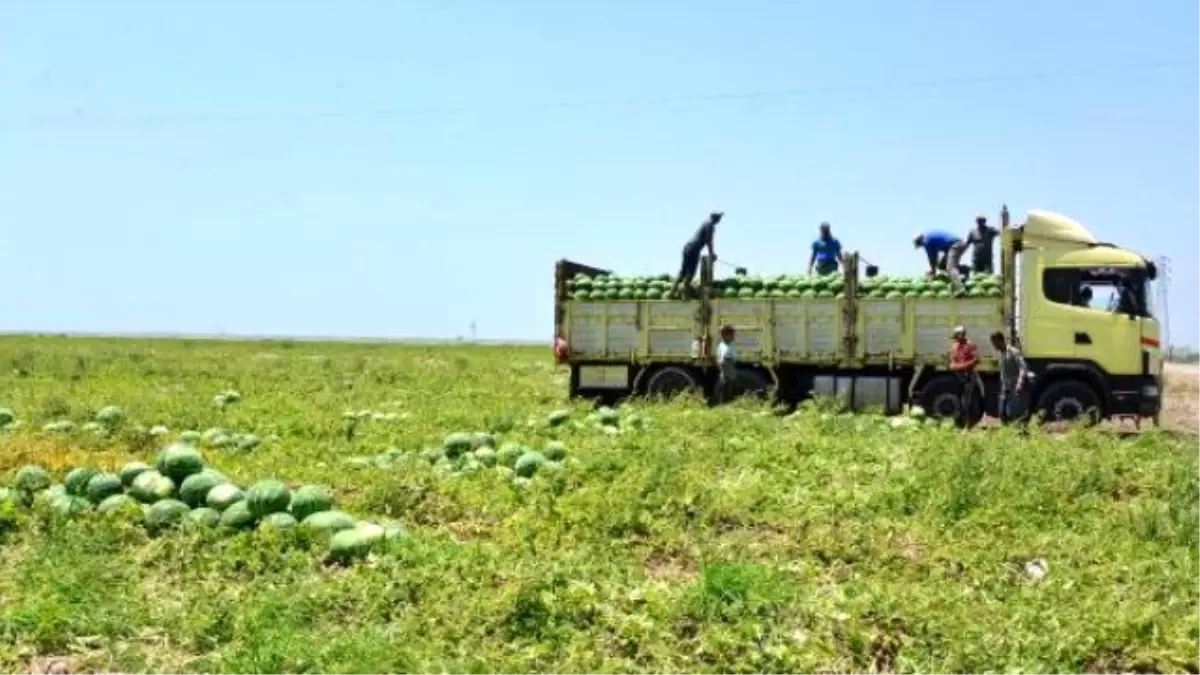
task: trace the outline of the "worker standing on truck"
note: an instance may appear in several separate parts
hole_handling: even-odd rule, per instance
[[[812,251],[808,267],[808,274],[813,275],[814,267],[818,275],[825,275],[837,272],[839,268],[839,264],[843,262],[842,247],[839,240],[831,235],[831,225],[827,222],[822,222],[819,227],[819,235],[812,245]]]
[[[998,408],[1002,424],[1023,420],[1025,413],[1025,394],[1030,376],[1022,352],[1014,345],[1008,345],[1004,333],[997,331],[991,334],[991,344],[997,355],[998,359],[1001,388]]]
[[[716,358],[719,374],[714,398],[717,404],[722,404],[732,399],[736,380],[736,354],[733,343],[735,338],[735,328],[731,325],[727,324],[722,326],[720,333],[721,341],[717,347]]]
[[[713,213],[702,223],[693,236],[684,246],[682,254],[682,263],[678,278],[673,289],[679,292],[682,297],[686,297],[685,289],[690,293],[692,281],[696,273],[703,249],[707,247],[710,256],[715,262],[714,238],[716,225],[723,219],[723,212],[713,212]]]
[[[967,242],[960,238],[948,232],[936,230],[917,235],[914,239],[914,248],[924,248],[928,258],[929,268],[928,276],[935,277],[940,267],[946,271],[957,292],[962,292],[965,288],[961,279],[961,272],[959,268],[961,258],[967,247]]]
[[[975,404],[975,397],[979,384],[976,369],[979,360],[976,346],[968,339],[965,327],[957,325],[952,334],[953,343],[950,354],[950,370],[957,375],[962,386],[959,405],[959,425],[967,428],[971,427],[972,411]]]
[[[993,242],[999,234],[999,230],[988,225],[985,215],[977,215],[975,221],[975,228],[968,234],[967,241],[972,247],[972,273],[977,274],[994,274],[993,249]]]

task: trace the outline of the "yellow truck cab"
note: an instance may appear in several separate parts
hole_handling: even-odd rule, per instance
[[[1038,408],[1050,419],[1071,419],[1093,409],[1097,416],[1158,417],[1161,399],[1162,356],[1159,325],[1150,312],[1150,285],[1158,273],[1153,262],[1143,255],[1099,241],[1079,223],[1063,215],[1045,211],[1031,211],[1022,225],[1002,230],[1002,276],[1005,286],[1006,332],[1017,340],[1035,377],[1031,395]]]
[[[1025,400],[1050,421],[1118,416],[1158,417],[1162,366],[1158,327],[1146,301],[1157,269],[1145,256],[1097,241],[1082,225],[1060,214],[1033,210],[1021,224],[1011,228],[1006,206],[1001,212],[1000,293],[986,297],[868,297],[860,291],[858,254],[847,252],[837,293],[818,297],[732,297],[718,292],[711,259],[702,259],[698,294],[687,299],[652,293],[581,293],[570,290],[579,279],[607,279],[609,271],[562,259],[555,267],[555,339],[564,346],[561,357],[571,368],[570,394],[612,400],[631,395],[670,396],[686,390],[711,396],[716,379],[715,342],[722,324],[735,326],[739,389],[751,393],[771,393],[790,404],[812,396],[837,396],[851,409],[876,408],[893,414],[918,404],[933,416],[976,422],[986,413],[996,415],[1001,384],[989,336],[999,330],[1022,349],[1033,377]],[[984,390],[972,410],[960,410],[963,382],[948,369],[951,330],[961,324],[981,354],[978,383]],[[647,283],[668,283],[663,274]]]

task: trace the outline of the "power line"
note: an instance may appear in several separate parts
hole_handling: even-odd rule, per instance
[[[718,93],[698,95],[639,99],[541,102],[493,106],[449,106],[418,108],[388,108],[360,111],[325,111],[284,113],[110,116],[84,114],[29,118],[22,120],[0,120],[2,126],[53,126],[86,123],[142,125],[241,122],[272,122],[366,118],[409,118],[497,113],[524,113],[607,108],[627,108],[707,104],[742,101],[791,99],[810,99],[851,94],[869,94],[887,91],[920,91],[938,93],[957,88],[1000,83],[1014,83],[1066,79],[1090,76],[1140,73],[1197,65],[1193,60],[1179,60],[1072,71],[993,75],[898,82],[869,86],[834,86]],[[909,97],[875,95],[865,100],[875,101]]]

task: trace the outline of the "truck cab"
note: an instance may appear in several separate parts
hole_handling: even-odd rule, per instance
[[[1099,241],[1077,221],[1049,211],[1031,211],[1021,226],[1003,228],[1002,273],[1006,287],[1007,331],[1021,347],[1034,377],[1031,402],[1050,420],[1069,420],[1081,417],[1158,417],[1161,401],[1162,353],[1160,347],[1160,328],[1149,307],[1150,285],[1158,274],[1153,262],[1141,254]],[[1007,210],[1001,218],[1007,226]]]

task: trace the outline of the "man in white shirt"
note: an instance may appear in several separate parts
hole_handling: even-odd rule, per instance
[[[733,399],[734,387],[736,380],[736,355],[733,343],[735,338],[735,330],[732,325],[725,324],[720,331],[721,341],[716,348],[716,358],[719,369],[719,375],[715,395],[716,403],[721,404]]]

